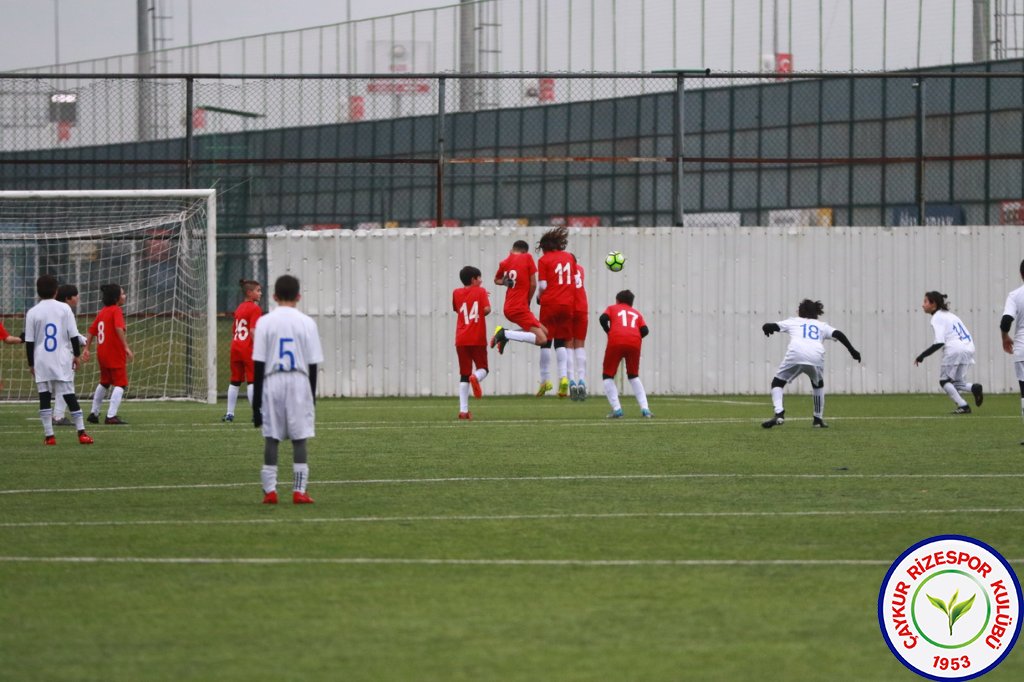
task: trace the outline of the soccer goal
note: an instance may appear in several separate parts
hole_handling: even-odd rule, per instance
[[[101,285],[113,282],[123,286],[127,298],[124,310],[129,344],[136,357],[129,364],[128,397],[151,399],[177,398],[216,402],[216,281],[215,259],[216,209],[215,190],[85,190],[81,191],[0,191],[0,318],[9,333],[16,336],[23,329],[25,312],[37,301],[35,282],[40,274],[54,274],[61,284],[74,284],[81,293],[75,316],[83,336],[102,305]],[[1,346],[0,355],[0,398],[8,400],[33,400],[37,393],[21,346]],[[99,376],[95,359],[91,359],[77,372],[76,387],[80,393],[91,393]]]

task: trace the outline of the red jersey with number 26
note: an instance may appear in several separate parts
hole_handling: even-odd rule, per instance
[[[251,358],[253,350],[254,338],[254,330],[258,320],[262,316],[262,311],[258,304],[252,301],[244,301],[237,308],[234,315],[233,335],[230,349],[233,354],[237,354],[246,359]]]
[[[646,325],[641,313],[629,305],[618,303],[607,308],[605,312],[610,321],[610,328],[608,334],[608,345],[622,345],[640,347],[643,339],[640,334],[640,328]]]
[[[89,334],[97,338],[97,360],[101,367],[116,369],[126,367],[127,361],[125,346],[115,329],[127,329],[121,307],[115,304],[103,307],[88,330]]]
[[[455,339],[455,346],[486,346],[488,342],[486,325],[485,321],[486,309],[490,307],[488,291],[482,286],[468,286],[455,289],[452,296],[453,308],[457,315],[457,321]]]

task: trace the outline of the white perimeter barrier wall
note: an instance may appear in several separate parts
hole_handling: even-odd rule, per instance
[[[862,365],[854,362],[840,343],[826,343],[826,387],[830,393],[938,392],[938,354],[915,368],[914,357],[934,342],[929,317],[919,308],[925,291],[938,290],[949,295],[951,310],[962,318],[975,339],[977,364],[968,376],[993,392],[1017,391],[1010,357],[1002,352],[998,325],[1007,292],[1020,285],[1019,265],[1024,255],[1024,229],[992,226],[896,228],[572,228],[569,247],[584,267],[590,304],[587,382],[598,393],[605,336],[596,320],[620,289],[630,289],[652,332],[643,345],[641,376],[651,394],[765,394],[789,337],[764,338],[760,325],[794,315],[801,298],[821,299],[826,309],[823,319],[844,332],[863,355]],[[487,330],[501,323],[505,289],[492,283],[497,266],[517,238],[534,245],[546,228],[470,227],[463,228],[296,232],[268,234],[268,292],[278,275],[290,273],[300,278],[303,296],[300,308],[318,321],[326,356],[319,385],[324,396],[401,396],[456,395],[458,379],[451,294],[463,265],[480,267],[492,303]],[[485,394],[530,394],[537,388],[539,350],[511,342],[503,355],[489,351],[490,375],[484,383]],[[628,259],[623,272],[611,273],[602,263],[609,250],[622,250]],[[808,393],[809,383],[801,376],[790,390]]]

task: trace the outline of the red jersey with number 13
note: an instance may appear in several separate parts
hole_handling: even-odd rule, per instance
[[[121,306],[116,304],[103,307],[99,312],[88,330],[89,334],[97,338],[97,360],[101,367],[116,369],[126,367],[127,361],[125,346],[115,329],[127,330]]]
[[[453,308],[457,315],[457,321],[455,339],[455,346],[486,346],[488,341],[485,319],[485,310],[490,306],[488,292],[483,286],[468,286],[458,288],[453,291]]]
[[[608,345],[623,345],[641,347],[642,338],[640,332],[640,328],[646,325],[643,317],[639,311],[628,305],[622,303],[618,303],[609,307],[604,311],[610,320],[610,326],[608,334]]]
[[[237,308],[234,315],[233,335],[230,349],[232,354],[236,354],[247,360],[252,357],[254,338],[254,329],[263,312],[257,303],[250,301],[244,301]]]

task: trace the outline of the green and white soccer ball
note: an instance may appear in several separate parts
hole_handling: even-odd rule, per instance
[[[610,271],[618,272],[623,269],[626,258],[620,251],[612,251],[605,257],[605,264]]]

